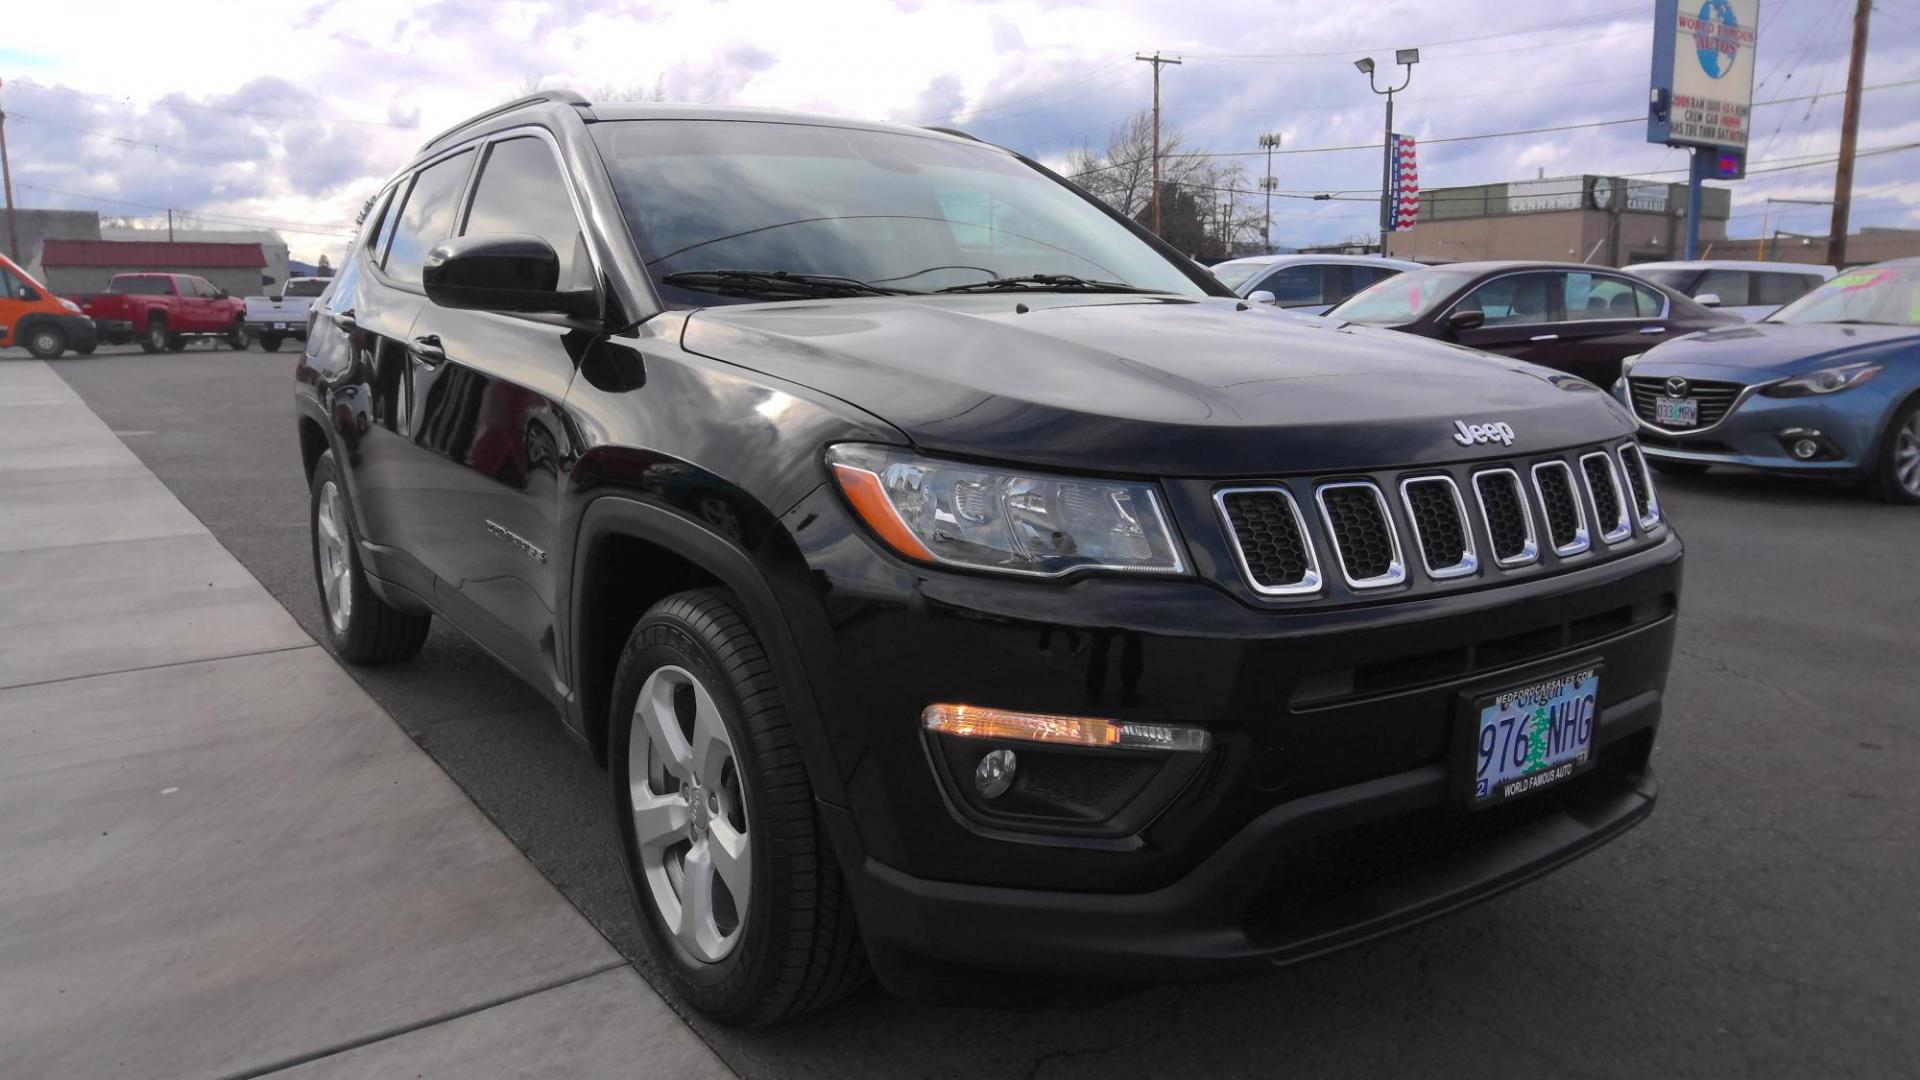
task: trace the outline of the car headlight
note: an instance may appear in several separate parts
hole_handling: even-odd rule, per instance
[[[827,459],[836,482],[866,525],[895,552],[916,561],[1027,575],[1052,577],[1089,569],[1178,574],[1186,569],[1153,484],[1055,476],[929,459],[894,448],[844,443],[828,449]]]
[[[64,299],[59,299],[59,305],[69,312],[77,314],[82,312],[79,305],[70,300]]]
[[[1621,372],[1622,378],[1630,373],[1637,362],[1644,357],[1645,352],[1625,357],[1621,363]]]
[[[1762,389],[1763,394],[1774,397],[1794,397],[1835,393],[1864,383],[1879,373],[1884,365],[1871,362],[1862,362],[1817,370],[1805,375],[1787,379]]]

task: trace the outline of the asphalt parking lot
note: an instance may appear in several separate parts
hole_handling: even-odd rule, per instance
[[[1681,630],[1657,760],[1663,801],[1647,825],[1567,870],[1441,923],[1245,983],[1156,989],[1088,1010],[941,1010],[901,1003],[871,988],[830,1012],[773,1031],[737,1032],[691,1021],[730,1066],[746,1076],[1066,1077],[1115,1075],[1912,1076],[1920,1055],[1920,725],[1920,559],[1920,511],[1883,506],[1844,490],[1764,478],[1716,475],[1662,483],[1663,503],[1690,546]],[[307,505],[290,411],[294,352],[207,350],[157,356],[114,347],[52,366],[311,633],[320,631],[307,544]],[[639,948],[599,773],[540,699],[454,631],[438,625],[421,656],[407,665],[352,674],[595,925],[631,958]]]

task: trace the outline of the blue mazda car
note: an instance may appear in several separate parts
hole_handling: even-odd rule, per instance
[[[1862,481],[1891,502],[1920,503],[1920,257],[1849,270],[1760,322],[1701,331],[1671,340],[1627,361],[1613,392],[1639,420],[1644,453],[1657,470],[1669,473],[1697,473],[1718,464],[1785,473],[1830,475]]]

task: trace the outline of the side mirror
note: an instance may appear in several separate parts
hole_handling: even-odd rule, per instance
[[[1713,293],[1703,293],[1695,296],[1694,300],[1703,306],[1708,307],[1716,307],[1721,305],[1722,301],[1720,295]]]
[[[223,288],[217,288],[215,292],[215,298],[223,300],[229,298],[230,294],[229,291]]]
[[[1277,301],[1274,293],[1266,290],[1257,290],[1247,295],[1246,300],[1251,303],[1273,304]]]
[[[455,238],[436,246],[428,253],[423,266],[423,286],[430,300],[443,307],[501,312],[547,313],[587,316],[599,314],[598,295],[592,290],[559,291],[560,261],[552,246],[539,237],[522,234],[494,234]]]
[[[1458,310],[1449,314],[1444,320],[1444,324],[1449,331],[1455,333],[1475,329],[1485,325],[1485,314],[1483,310]]]

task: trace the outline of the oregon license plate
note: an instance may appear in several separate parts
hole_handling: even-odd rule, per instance
[[[1476,770],[1470,803],[1476,807],[1492,805],[1565,780],[1591,764],[1600,670],[1596,666],[1481,699],[1478,703],[1474,763]]]
[[[274,330],[286,330],[287,324],[283,322],[276,322],[271,325]]]
[[[1698,403],[1696,398],[1675,398],[1661,397],[1655,399],[1656,422],[1665,426],[1680,427],[1689,427],[1698,425]]]

